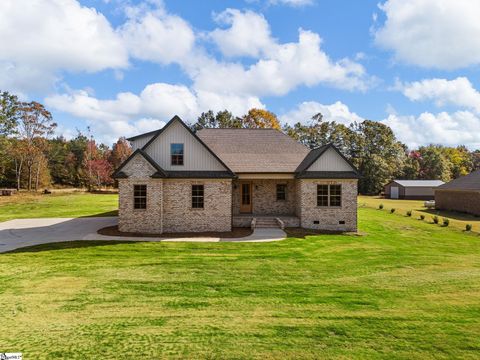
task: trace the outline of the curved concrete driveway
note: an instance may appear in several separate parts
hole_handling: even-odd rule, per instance
[[[264,242],[277,241],[285,239],[286,235],[284,231],[280,229],[257,229],[249,236],[242,238],[221,238],[217,237],[191,238],[153,238],[104,236],[97,234],[97,230],[105,227],[117,225],[118,221],[118,217],[92,217],[90,218],[50,218],[28,219],[17,219],[4,222],[0,222],[0,253],[5,252],[24,247],[49,243],[70,241],[87,240],[154,241],[189,242]]]

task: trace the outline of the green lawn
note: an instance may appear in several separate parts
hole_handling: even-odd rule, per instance
[[[0,221],[3,221],[20,218],[68,217],[97,216],[112,216],[117,214],[118,204],[118,195],[114,194],[92,194],[80,192],[74,193],[55,193],[47,195],[27,193],[22,193],[8,197],[0,197]]]
[[[114,244],[82,242],[47,246],[0,255],[0,350],[10,352],[23,352],[25,359],[219,358],[278,359],[282,358],[445,359],[450,358],[479,359],[480,348],[480,237],[382,211],[362,207],[359,212],[361,236],[347,235],[324,235],[271,243],[135,243]]]
[[[441,211],[433,209],[427,209],[424,205],[424,201],[415,200],[387,199],[381,198],[377,196],[358,196],[358,202],[359,206],[364,206],[378,209],[380,204],[384,204],[384,211],[389,212],[391,208],[396,208],[396,212],[406,216],[407,211],[412,211],[412,216],[418,218],[422,213],[425,217],[425,220],[431,222],[433,216],[439,216],[440,221],[444,218],[448,218],[450,221],[450,226],[461,230],[465,230],[466,224],[472,224],[474,232],[480,232],[480,217],[476,217],[472,215],[450,211]]]

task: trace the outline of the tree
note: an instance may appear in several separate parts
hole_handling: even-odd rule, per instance
[[[34,165],[38,168],[38,163],[45,152],[48,145],[43,138],[52,134],[57,125],[53,120],[51,113],[40,103],[34,101],[29,103],[21,102],[18,108],[18,121],[17,132],[22,141],[18,142],[19,148],[16,153],[18,157],[19,166],[18,167],[19,170],[17,182],[18,186],[20,185],[21,172],[24,164],[27,171],[27,187],[30,192],[32,189],[32,185]]]
[[[420,174],[421,165],[420,163],[421,159],[421,155],[420,152],[416,151],[411,151],[408,155],[405,161],[405,164],[403,172],[403,176],[405,179],[409,179],[414,180],[419,178]]]
[[[472,154],[472,171],[479,170],[480,170],[480,150],[475,150]]]
[[[305,124],[299,122],[293,125],[293,127],[288,125],[284,126],[283,131],[288,135],[308,147],[312,149],[331,143],[335,145],[344,155],[349,156],[351,145],[356,135],[351,129],[342,124],[339,124],[334,121],[328,122],[323,120],[323,115],[319,113],[312,117],[310,121]]]
[[[253,108],[248,111],[248,113],[241,118],[242,123],[242,127],[247,128],[271,128],[281,130],[281,126],[279,121],[276,115],[269,111],[262,109]]]
[[[109,161],[114,169],[116,169],[131,155],[132,151],[132,150],[127,140],[123,137],[122,137],[118,139],[118,140],[113,146],[112,150],[110,154]]]
[[[354,123],[351,127],[357,134],[351,147],[352,155],[352,160],[359,170],[362,176],[359,182],[359,189],[361,193],[370,194],[377,194],[382,191],[384,185],[396,177],[400,176],[403,171],[406,158],[406,146],[397,140],[391,128],[379,122],[366,120],[361,123]]]
[[[446,182],[451,180],[451,171],[450,173],[451,164],[445,155],[441,147],[434,145],[429,145],[427,146],[423,146],[418,149],[421,157],[420,164],[420,174],[419,178],[422,179],[435,180],[433,179],[441,180]]]
[[[18,119],[19,114],[18,109],[20,105],[16,96],[5,91],[0,93],[0,136],[4,136],[13,134],[17,125]]]
[[[242,123],[241,119],[234,117],[230,112],[226,110],[217,112],[217,114],[216,114],[211,110],[202,113],[198,118],[196,123],[192,125],[192,130],[197,131],[206,128],[242,128]]]

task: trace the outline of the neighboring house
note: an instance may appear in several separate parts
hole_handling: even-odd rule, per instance
[[[393,181],[384,186],[384,192],[385,198],[394,199],[405,199],[428,200],[433,200],[435,196],[435,189],[441,185],[445,182],[438,180],[393,180]]]
[[[357,170],[332,144],[311,150],[279,131],[272,129],[203,129],[194,134],[177,115],[160,130],[129,138],[134,152],[118,169],[114,175],[119,184],[119,230],[126,232],[161,233],[176,232],[231,231],[232,226],[249,227],[253,218],[268,220],[281,219],[286,226],[343,231],[357,231]]]
[[[456,179],[437,188],[435,192],[435,204],[437,209],[448,210],[452,210],[476,215],[480,216],[480,169],[468,175]]]

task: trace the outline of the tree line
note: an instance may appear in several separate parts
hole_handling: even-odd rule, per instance
[[[194,131],[204,128],[227,128],[231,127],[246,128],[276,128],[310,148],[313,149],[332,142],[357,168],[363,177],[359,180],[359,191],[363,194],[377,194],[383,191],[383,186],[394,178],[403,179],[431,179],[447,181],[469,173],[474,170],[480,169],[480,150],[470,151],[464,146],[450,147],[432,144],[414,149],[410,149],[397,139],[391,128],[379,122],[368,120],[360,122],[355,122],[348,126],[332,121],[325,121],[320,113],[313,115],[311,119],[291,125],[281,123],[273,113],[260,109],[252,109],[243,117],[234,117],[229,111],[223,111],[216,113],[209,111],[201,114],[196,123],[191,126]]]
[[[204,128],[274,128],[279,130],[312,149],[332,142],[359,170],[362,176],[359,182],[359,191],[364,194],[378,194],[383,190],[383,186],[394,178],[411,179],[436,179],[448,181],[480,168],[480,150],[471,151],[464,146],[452,147],[431,144],[414,149],[410,149],[397,139],[391,128],[381,123],[369,120],[353,123],[349,126],[332,121],[324,120],[322,114],[314,114],[311,119],[291,125],[281,123],[274,113],[261,109],[251,109],[243,117],[237,117],[226,110],[215,113],[211,110],[201,114],[195,122],[190,125],[194,132]],[[0,95],[0,187],[14,187],[19,189],[40,190],[53,184],[62,186],[83,187],[90,189],[113,185],[112,173],[131,153],[130,145],[125,138],[120,138],[112,147],[96,142],[88,128],[86,134],[78,131],[75,137],[68,140],[61,136],[52,136],[57,126],[50,112],[39,102],[20,102],[16,96],[3,91]]]
[[[61,136],[53,137],[57,125],[53,120],[52,114],[41,104],[37,102],[20,102],[16,96],[6,92],[0,92],[0,187],[5,187],[38,191],[53,184],[62,186],[75,187],[85,187],[89,190],[106,186],[113,185],[112,172],[131,154],[131,148],[125,138],[121,138],[110,148],[104,144],[97,144],[93,136],[77,131],[77,135],[72,139],[68,140]]]

